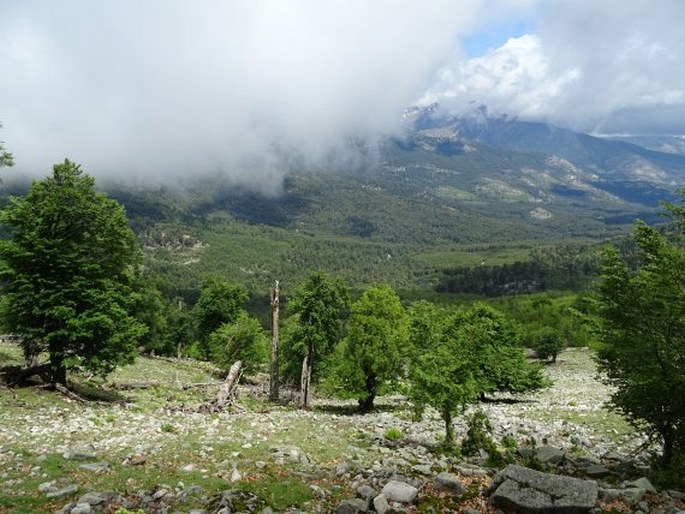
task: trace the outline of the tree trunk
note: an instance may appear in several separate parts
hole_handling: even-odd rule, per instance
[[[62,353],[57,351],[50,351],[50,365],[52,386],[56,389],[58,384],[65,386],[67,382],[66,380],[67,372],[66,367],[64,364],[64,357]]]
[[[670,426],[666,427],[662,427],[661,431],[661,435],[663,439],[663,452],[662,459],[664,464],[668,466],[671,462],[673,458],[674,454],[674,443],[675,441],[674,432]]]
[[[452,423],[452,414],[448,407],[443,408],[442,416],[445,423],[445,439],[444,444],[445,448],[450,449],[453,447],[454,441],[454,429]]]
[[[376,374],[369,374],[366,378],[365,386],[366,394],[365,398],[358,400],[359,407],[361,412],[369,412],[373,410],[375,397],[377,391]]]
[[[270,362],[270,382],[269,397],[271,401],[278,401],[280,395],[279,388],[279,281],[276,281],[276,286],[270,290],[271,320],[271,339]]]
[[[305,355],[302,365],[301,376],[300,388],[301,394],[300,407],[304,408],[308,407],[309,403],[310,390],[311,376],[311,367],[310,362],[309,355]]]

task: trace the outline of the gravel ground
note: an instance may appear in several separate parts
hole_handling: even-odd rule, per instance
[[[411,420],[411,410],[402,397],[381,398],[378,410],[365,416],[350,413],[354,404],[323,399],[315,400],[311,410],[305,411],[266,403],[263,387],[242,388],[237,411],[215,414],[202,414],[180,409],[173,389],[140,391],[135,401],[123,404],[81,403],[41,390],[0,390],[0,498],[3,492],[20,495],[23,488],[36,488],[35,480],[53,478],[42,464],[53,455],[68,460],[78,459],[81,452],[86,460],[111,463],[109,474],[114,479],[127,476],[127,489],[159,479],[176,482],[186,473],[195,485],[216,477],[226,482],[258,479],[270,465],[286,465],[282,473],[317,473],[331,477],[341,477],[353,483],[354,475],[349,469],[381,471],[391,469],[416,472],[450,468],[445,457],[429,452],[441,440],[444,426],[436,412],[428,411],[421,422]],[[625,456],[635,452],[646,440],[620,418],[603,407],[611,392],[598,378],[590,350],[570,348],[544,370],[555,384],[546,391],[514,398],[506,397],[477,405],[487,413],[493,426],[493,438],[498,441],[508,434],[520,444],[551,444],[581,456],[598,458],[610,451]],[[126,467],[145,460],[153,464],[157,474],[148,478],[146,469],[131,477]],[[101,478],[71,473],[70,478],[78,477],[84,489],[102,487]],[[185,380],[213,380],[209,375],[195,372],[191,379],[174,369],[172,378],[180,384]],[[392,445],[383,437],[389,428],[398,428],[404,438]],[[467,431],[463,419],[456,420],[456,434],[459,439]],[[164,379],[163,360],[146,364],[159,367],[157,378]],[[215,388],[202,389],[208,398]],[[192,406],[191,396],[182,399]]]

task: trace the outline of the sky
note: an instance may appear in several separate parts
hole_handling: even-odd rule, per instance
[[[484,104],[490,113],[544,121],[590,133],[685,134],[685,38],[682,34],[685,1],[679,0],[271,0],[60,0],[0,0],[0,138],[14,155],[16,172],[43,175],[64,158],[79,162],[89,174],[130,182],[160,181],[220,173],[229,180],[251,183],[265,190],[275,189],[289,165],[327,169],[354,166],[372,157],[374,140],[402,132],[402,112],[409,106],[439,102],[442,110],[462,114]]]

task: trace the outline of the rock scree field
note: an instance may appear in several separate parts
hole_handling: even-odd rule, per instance
[[[677,512],[685,508],[681,492],[655,491],[645,478],[646,437],[604,406],[610,392],[598,377],[590,349],[567,349],[545,371],[555,384],[543,392],[517,397],[494,398],[473,408],[485,411],[492,426],[491,437],[499,449],[499,461],[484,451],[469,457],[439,452],[444,426],[437,412],[428,410],[419,422],[403,396],[383,397],[374,413],[356,415],[354,403],[318,398],[309,410],[297,410],[293,392],[285,391],[280,405],[268,402],[268,383],[241,384],[236,405],[224,413],[197,413],[197,407],[214,396],[221,380],[215,368],[196,361],[140,357],[135,365],[119,369],[105,381],[78,376],[73,388],[85,402],[37,387],[12,389],[0,387],[0,513],[175,512],[199,513],[266,512],[494,512],[498,509],[534,512],[538,507],[498,500],[514,482],[510,478],[519,466],[511,466],[496,476],[510,462],[541,470],[540,479],[549,481],[549,473],[580,478],[582,483],[595,484],[594,512]],[[3,342],[0,346],[0,361],[21,363],[19,348]],[[555,505],[561,501],[554,491],[546,509],[550,512],[589,511],[587,507]],[[467,435],[467,414],[455,422],[458,442]]]

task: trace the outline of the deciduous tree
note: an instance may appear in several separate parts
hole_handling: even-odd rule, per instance
[[[230,324],[235,322],[248,298],[247,292],[242,286],[232,284],[220,276],[210,275],[203,280],[200,296],[193,309],[193,315],[196,321],[197,335],[200,345],[202,356],[206,358],[210,357],[211,352],[209,342],[210,335],[224,324]]]
[[[410,397],[420,410],[427,405],[439,411],[445,424],[445,447],[453,446],[453,417],[462,414],[468,405],[486,393],[501,392],[523,392],[543,387],[546,383],[538,367],[528,363],[521,349],[516,345],[517,333],[514,323],[496,310],[484,304],[476,304],[456,314],[448,315],[429,305],[423,304],[413,310],[411,339],[416,347],[421,341],[430,341],[430,347],[425,346],[418,351],[412,360]]]
[[[268,337],[257,319],[250,317],[245,311],[241,311],[233,322],[224,324],[209,335],[209,344],[212,361],[228,371],[235,361],[240,360],[246,373],[256,372],[267,359]]]
[[[605,251],[599,290],[600,344],[598,351],[599,364],[606,373],[608,382],[616,388],[611,398],[612,405],[634,422],[647,427],[660,438],[663,445],[663,460],[668,465],[677,458],[685,463],[685,252],[682,247],[669,242],[663,234],[640,222],[635,229],[635,238],[639,251],[639,265],[634,271],[628,267],[615,248],[611,247]]]

